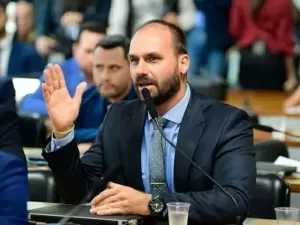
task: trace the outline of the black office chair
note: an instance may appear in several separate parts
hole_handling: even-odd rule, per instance
[[[222,80],[222,79],[206,77],[190,77],[192,78],[188,78],[188,82],[193,89],[197,92],[206,96],[217,99],[222,101],[226,100],[226,98],[228,86],[225,81]]]
[[[29,197],[29,201],[50,202],[59,202],[59,198],[54,179],[52,173],[50,169],[36,168],[29,168],[28,171],[28,181]]]
[[[267,141],[266,141],[255,143],[254,150],[255,148],[256,157],[256,161],[269,162],[273,162],[280,156],[281,156],[289,158],[288,148],[284,142],[277,140],[269,140]]]
[[[20,114],[19,112],[20,120],[20,128],[21,136],[23,144],[23,147],[43,147],[46,140],[47,132],[47,130],[45,126],[43,117],[40,116],[36,114]]]
[[[274,208],[277,207],[290,207],[290,190],[289,185],[284,182],[280,177],[275,174],[258,174],[256,180],[256,184],[254,196],[251,203],[250,208],[250,213],[249,217],[265,219],[276,219],[276,216]]]

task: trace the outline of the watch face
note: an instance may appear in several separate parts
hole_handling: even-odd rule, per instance
[[[151,207],[154,213],[159,213],[163,211],[164,207],[164,205],[161,199],[157,198],[154,198],[156,199],[153,199],[151,203]]]

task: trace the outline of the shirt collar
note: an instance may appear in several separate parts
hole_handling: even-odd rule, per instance
[[[190,99],[191,94],[191,90],[189,85],[187,83],[187,87],[186,92],[184,96],[178,104],[177,104],[171,109],[162,116],[164,118],[177,124],[180,124],[182,120],[188,104]],[[148,120],[151,121],[151,117],[149,113],[148,114]]]

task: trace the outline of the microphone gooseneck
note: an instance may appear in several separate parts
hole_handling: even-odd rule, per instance
[[[143,90],[142,88],[142,93],[144,100],[145,103],[151,117],[155,122],[157,126],[159,131],[164,139],[179,153],[197,169],[207,177],[211,181],[225,194],[231,199],[234,204],[236,208],[237,213],[236,218],[236,225],[241,225],[241,222],[240,209],[234,197],[226,190],[213,178],[200,167],[192,160],[188,157],[178,148],[166,137],[158,121],[158,114],[156,109],[152,98],[148,89],[144,88]]]
[[[273,127],[265,125],[259,124],[255,124],[255,123],[251,126],[255,129],[262,131],[271,133],[273,132],[277,132],[285,134],[292,137],[300,138],[300,136],[298,135],[292,134],[288,132],[283,131],[276,129],[273,128]]]

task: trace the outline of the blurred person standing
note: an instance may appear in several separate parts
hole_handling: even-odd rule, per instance
[[[135,30],[144,23],[153,19],[164,19],[175,24],[179,26],[186,31],[192,28],[193,24],[194,24],[193,17],[195,13],[195,10],[191,0],[181,0],[180,4],[173,0],[112,0],[111,5],[109,16],[109,30],[110,34],[118,34],[125,35],[131,37]]]
[[[247,89],[258,89],[281,90],[289,91],[294,89],[297,83],[295,67],[293,61],[293,28],[292,5],[291,0],[233,0],[230,23],[230,34],[238,41],[241,57],[239,78],[239,82],[242,88]]]
[[[200,75],[200,68],[204,65],[209,76],[225,79],[226,75],[227,65],[225,54],[230,46],[232,41],[229,34],[229,17],[231,4],[231,0],[211,0],[207,1],[199,0],[194,0],[195,8],[196,6],[195,26],[187,33],[188,49],[191,61],[191,64],[187,75],[191,76]]]
[[[110,0],[69,0],[34,0],[34,4],[36,9],[36,27],[35,33],[36,37],[36,47],[39,53],[47,57],[54,49],[62,52],[68,59],[72,54],[71,45],[73,41],[76,41],[81,24],[90,21],[94,21],[99,23],[107,29],[108,17],[110,6]]]

